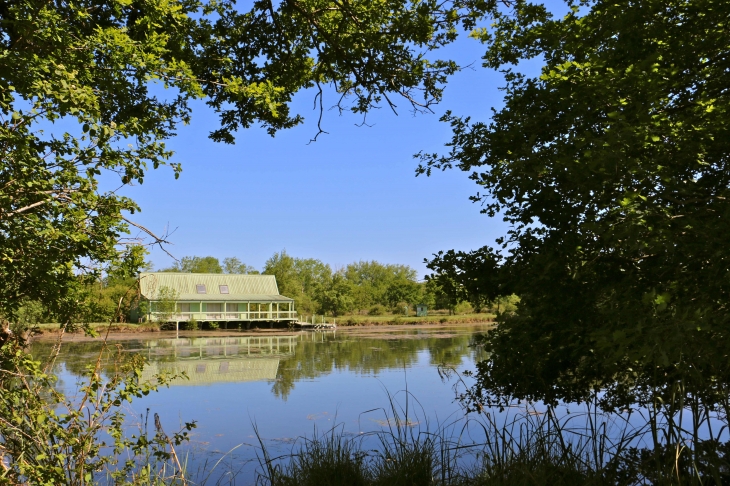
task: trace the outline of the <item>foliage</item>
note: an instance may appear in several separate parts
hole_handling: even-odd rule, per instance
[[[127,295],[131,288],[136,287],[136,278],[130,278],[120,279],[108,278],[97,282],[91,283],[85,287],[84,297],[86,305],[84,307],[86,311],[83,317],[83,322],[101,322],[108,321],[116,316],[116,310],[120,299]],[[124,299],[124,303],[125,307],[122,312],[117,318],[121,321],[130,314],[133,303],[139,303],[136,299]]]
[[[471,305],[468,301],[463,301],[459,303],[454,307],[454,313],[458,315],[459,314],[465,314],[472,313],[474,310]]]
[[[319,310],[314,298],[326,281],[330,281],[332,277],[332,270],[330,266],[316,259],[305,259],[292,257],[283,250],[273,255],[265,263],[262,273],[275,276],[280,293],[295,299],[295,308],[304,313],[313,313]]]
[[[376,304],[392,307],[400,302],[407,302],[412,306],[424,298],[423,286],[416,281],[417,274],[413,269],[405,265],[382,264],[375,261],[353,263],[334,273],[329,265],[315,259],[305,259],[292,257],[284,250],[272,256],[265,264],[263,273],[275,275],[281,293],[295,299],[296,308],[305,313],[329,313],[335,316],[358,309],[369,308]]]
[[[377,316],[384,315],[387,311],[387,309],[381,304],[376,304],[369,309],[368,314],[369,315],[373,316]]]
[[[259,273],[254,267],[247,265],[240,260],[236,257],[228,257],[223,259],[223,267],[224,273],[231,274],[257,274]]]
[[[289,109],[294,93],[310,88],[323,114],[325,94],[333,93],[337,107],[363,115],[382,103],[394,109],[396,95],[416,110],[426,109],[441,98],[443,82],[458,68],[454,62],[429,59],[426,54],[454,40],[456,25],[473,25],[480,13],[471,13],[463,1],[450,2],[394,0],[382,4],[360,1],[335,4],[325,8],[314,0],[294,0],[278,3],[255,1],[246,11],[231,0],[210,2],[193,0],[144,3],[114,2],[47,3],[37,0],[18,0],[0,5],[0,281],[0,315],[13,317],[23,298],[41,301],[65,323],[71,322],[86,273],[92,283],[106,263],[120,260],[119,242],[140,242],[138,236],[128,237],[131,229],[164,244],[166,235],[157,236],[128,218],[140,208],[120,190],[123,186],[143,183],[146,170],[168,164],[177,178],[181,170],[164,142],[175,134],[178,126],[191,120],[191,100],[200,99],[219,115],[220,124],[211,133],[212,140],[233,143],[235,131],[259,123],[271,134],[302,122],[303,118]]]
[[[196,320],[194,316],[191,316],[187,321],[186,325],[186,329],[189,330],[198,330],[199,328],[199,324],[197,320]]]
[[[172,267],[163,270],[161,271],[168,272],[201,273],[223,273],[223,268],[218,259],[212,256],[201,257],[195,256],[186,256],[175,262]]]
[[[420,301],[421,293],[421,287],[416,281],[399,276],[388,283],[385,294],[386,303],[393,307],[402,307],[402,304],[412,304]]]
[[[417,283],[415,271],[406,265],[385,265],[375,261],[354,263],[333,274],[330,266],[316,259],[294,258],[283,251],[274,255],[266,262],[264,273],[276,275],[280,293],[295,299],[296,309],[305,314],[323,313],[337,316],[357,310],[357,303],[368,302],[394,309],[394,313],[401,313],[404,304],[414,309],[416,304],[424,303],[432,309],[448,306],[448,301],[439,294],[435,281]],[[140,256],[122,261],[122,267],[112,265],[107,267],[104,278],[84,286],[84,314],[78,314],[84,322],[107,322],[115,313],[116,307],[121,298],[128,293],[140,271],[151,266],[143,260],[146,253],[145,248],[136,244],[134,252]],[[165,271],[212,272],[219,268],[226,273],[258,274],[259,272],[236,257],[225,258],[222,266],[216,257],[185,256]],[[147,303],[136,298],[122,299],[125,305],[121,317],[147,314],[146,309],[142,309]],[[44,322],[50,322],[54,317],[46,311],[43,315]],[[384,308],[378,316],[387,313]]]
[[[4,391],[0,396],[0,447],[4,472],[0,482],[11,484],[61,484],[76,485],[93,484],[97,477],[109,474],[117,484],[136,484],[135,479],[167,479],[182,474],[178,464],[173,465],[174,447],[181,444],[195,423],[189,423],[170,440],[158,427],[158,433],[150,439],[146,432],[129,436],[125,431],[123,409],[124,405],[155,390],[172,378],[158,375],[154,383],[141,382],[139,378],[144,361],[140,355],[128,356],[119,349],[110,349],[105,342],[96,362],[86,366],[83,383],[76,399],[67,398],[54,388],[56,379],[49,371],[50,364],[45,367],[25,352],[23,341],[10,336],[0,348],[0,387]],[[108,367],[113,373],[106,379],[100,372],[102,363],[106,358],[114,362]],[[139,457],[146,458],[147,462],[134,462]]]
[[[730,4],[716,0],[674,0],[569,2],[566,15],[553,17],[544,6],[520,0],[508,9],[493,8],[494,27],[474,34],[488,46],[483,60],[487,68],[502,69],[506,76],[504,107],[495,111],[489,123],[445,115],[454,132],[448,155],[422,155],[422,172],[455,166],[469,173],[482,191],[474,197],[489,216],[502,216],[512,227],[499,246],[461,255],[444,267],[442,255],[434,260],[434,270],[443,275],[464,272],[497,276],[482,292],[487,297],[516,293],[521,299],[515,315],[503,316],[499,327],[485,341],[491,357],[479,366],[478,390],[498,401],[511,397],[533,400],[583,401],[599,388],[605,409],[669,401],[679,382],[685,405],[711,408],[727,402],[730,379],[727,264],[730,257],[727,245],[730,198],[728,159],[730,137],[726,121],[730,107],[728,57]],[[522,61],[539,59],[543,66],[538,77],[520,71]]]
[[[316,297],[319,304],[319,310],[323,313],[329,313],[336,316],[352,311],[353,307],[352,290],[352,284],[348,282],[343,272],[335,272],[328,280],[324,282],[318,287]]]
[[[179,296],[177,292],[173,289],[162,285],[158,290],[157,295],[157,299],[153,304],[154,308],[152,312],[156,312],[156,319],[162,322],[167,322],[171,320],[177,309],[177,300]]]
[[[259,436],[262,452],[259,456],[260,467],[257,485],[329,484],[467,486],[617,486],[634,486],[650,484],[658,486],[725,484],[730,476],[727,469],[730,464],[729,443],[717,444],[710,440],[700,440],[697,447],[702,452],[694,459],[688,447],[636,447],[650,434],[665,430],[653,430],[629,414],[621,416],[598,412],[591,405],[579,412],[561,414],[559,410],[548,406],[539,408],[515,402],[507,413],[467,415],[432,429],[393,403],[379,431],[352,436],[336,427],[319,436],[301,438],[290,454],[272,458],[263,440]],[[482,432],[478,439],[468,431]]]
[[[383,264],[376,261],[360,261],[347,265],[344,271],[347,278],[357,290],[354,296],[356,309],[368,309],[374,304],[381,304],[391,307],[399,302],[404,300],[413,303],[412,298],[418,300],[417,291],[414,291],[417,278],[416,271],[406,265],[392,264]]]
[[[50,317],[46,308],[41,302],[28,299],[24,299],[17,312],[17,317],[12,328],[13,332],[20,333],[27,329],[31,329],[34,325],[46,322],[50,322]]]
[[[259,436],[259,441],[262,446],[263,456],[259,461],[264,468],[264,477],[259,477],[257,482],[279,486],[293,485],[302,486],[318,486],[322,485],[335,486],[365,486],[370,484],[369,472],[364,462],[365,454],[356,450],[353,441],[345,439],[342,433],[334,428],[320,437],[316,435],[311,439],[306,439],[300,449],[282,469],[273,464],[265,445]]]
[[[426,276],[427,281],[432,282],[437,288],[443,299],[448,303],[447,307],[453,310],[460,301],[469,301],[477,311],[490,304],[501,295],[505,295],[508,291],[504,286],[500,278],[500,256],[495,254],[491,248],[487,247],[475,252],[465,252],[450,250],[445,252],[441,251],[430,261],[426,260],[427,267],[436,273]]]
[[[121,254],[121,259],[105,266],[103,275],[99,276],[98,280],[83,279],[79,287],[78,294],[80,299],[77,305],[78,310],[76,314],[78,320],[85,323],[96,322],[108,322],[113,319],[122,322],[131,317],[139,317],[147,314],[147,302],[141,300],[138,295],[131,295],[133,290],[138,289],[137,279],[140,272],[152,266],[144,260],[148,253],[147,249],[141,245],[128,245]],[[117,312],[120,302],[123,307]]]

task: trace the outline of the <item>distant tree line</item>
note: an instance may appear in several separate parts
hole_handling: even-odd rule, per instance
[[[395,264],[385,264],[375,261],[359,261],[338,269],[317,259],[293,257],[283,250],[271,256],[260,271],[233,256],[222,260],[212,256],[190,256],[182,258],[172,266],[161,271],[202,273],[257,274],[275,275],[280,293],[294,299],[297,310],[303,313],[318,313],[336,316],[351,313],[367,313],[378,315],[390,312],[403,314],[406,306],[414,312],[416,304],[423,303],[432,308],[453,308],[439,291],[436,285],[419,282],[417,272],[407,265]]]
[[[170,267],[159,270],[167,272],[235,274],[258,274],[275,275],[280,294],[294,299],[296,310],[302,314],[322,314],[334,316],[349,314],[373,315],[404,314],[407,310],[413,316],[417,304],[424,304],[431,310],[446,310],[450,313],[461,314],[476,312],[506,310],[514,307],[514,297],[489,300],[473,297],[474,293],[464,291],[464,287],[444,278],[430,278],[419,282],[417,271],[408,265],[381,263],[377,261],[358,261],[336,269],[318,259],[293,257],[283,250],[272,255],[260,271],[235,257],[220,259],[213,256],[184,256]],[[99,279],[91,283],[85,282],[75,317],[76,322],[106,322],[114,316],[121,302],[121,316],[128,316],[132,308],[145,305],[139,298],[137,280],[139,272],[152,270],[152,264],[145,260],[147,253],[142,246],[133,246],[120,261],[104,268]],[[25,326],[46,322],[54,322],[58,319],[42,302],[26,299],[18,312],[18,322]]]

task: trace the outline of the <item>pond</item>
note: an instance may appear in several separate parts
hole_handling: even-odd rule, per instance
[[[251,484],[255,479],[257,440],[255,426],[270,453],[276,455],[290,453],[298,438],[324,432],[337,425],[345,435],[366,434],[392,425],[391,400],[402,415],[408,406],[408,419],[413,426],[433,429],[461,419],[464,414],[455,397],[452,381],[442,379],[438,369],[441,364],[458,369],[473,369],[481,350],[470,345],[474,334],[489,329],[484,324],[463,327],[441,326],[339,329],[332,331],[278,332],[222,332],[202,335],[165,333],[138,335],[115,341],[125,352],[142,354],[149,360],[142,377],[147,378],[161,371],[185,372],[188,378],[175,379],[169,387],[133,402],[128,412],[130,427],[136,427],[146,413],[159,415],[166,432],[176,431],[184,422],[197,421],[187,452],[197,467],[206,462],[210,465],[223,456],[225,464],[216,474],[234,474],[236,484]],[[95,362],[100,342],[70,338],[65,341],[55,371],[59,379],[57,386],[70,395],[74,394],[85,368]],[[38,358],[48,357],[53,343],[41,341],[32,344],[32,353]]]

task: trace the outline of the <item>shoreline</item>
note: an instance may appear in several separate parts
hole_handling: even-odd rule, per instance
[[[339,325],[334,329],[317,330],[293,329],[288,327],[274,328],[257,328],[245,330],[233,329],[199,330],[164,330],[133,324],[111,324],[108,340],[113,341],[147,337],[171,338],[176,337],[191,337],[240,336],[253,335],[258,336],[313,332],[344,332],[350,334],[385,334],[396,331],[427,329],[446,329],[460,327],[469,327],[488,326],[493,328],[496,324],[492,318],[485,318],[481,320],[470,318],[461,320],[456,319],[445,322],[419,322],[409,323],[388,321],[350,325]],[[81,331],[63,334],[63,341],[93,341],[103,339],[108,324],[95,326],[94,330],[100,335],[92,338]],[[57,328],[47,328],[41,328],[41,332],[32,336],[30,341],[53,341],[58,340],[61,331]]]

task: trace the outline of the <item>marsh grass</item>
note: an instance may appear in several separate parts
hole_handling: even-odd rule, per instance
[[[667,433],[668,424],[644,419],[641,412],[603,413],[591,404],[584,404],[577,413],[563,408],[519,404],[501,411],[486,410],[478,414],[463,415],[433,426],[421,416],[424,409],[407,391],[403,407],[388,393],[389,408],[378,410],[386,416],[379,431],[352,436],[346,433],[343,425],[300,439],[289,453],[275,458],[270,456],[264,441],[259,437],[259,466],[256,483],[263,486],[351,485],[356,486],[477,486],[712,485],[730,484],[730,446],[715,439],[664,443],[657,447],[651,446],[651,437]],[[722,431],[727,432],[727,427],[721,424]]]

